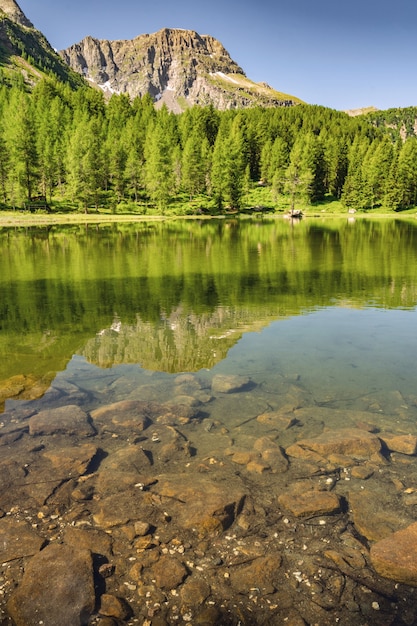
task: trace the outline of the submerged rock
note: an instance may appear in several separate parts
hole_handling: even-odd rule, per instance
[[[226,375],[218,374],[213,377],[212,384],[212,391],[215,393],[234,393],[240,391],[249,386],[250,382],[251,382],[249,377],[238,375]]]
[[[327,459],[332,455],[342,455],[362,459],[367,459],[372,458],[380,452],[381,448],[381,441],[377,436],[364,430],[352,428],[333,430],[327,431],[316,437],[307,439],[300,440],[286,449],[286,453],[290,456],[309,459],[312,453],[323,459]]]
[[[174,475],[163,475],[158,478],[158,483],[155,489],[164,501],[166,499],[165,507],[170,516],[176,519],[176,523],[182,528],[195,531],[201,536],[215,535],[231,525],[241,508],[245,495],[240,484],[233,481],[226,481],[219,484],[200,474],[184,474]]]
[[[39,552],[45,540],[25,521],[18,521],[9,517],[3,517],[0,521],[0,562],[7,562],[19,558],[31,556]]]
[[[7,605],[8,611],[17,626],[58,626],[83,626],[87,624],[95,608],[95,594],[93,576],[93,569],[91,553],[86,550],[78,550],[62,544],[51,544],[31,559],[26,569],[21,583],[11,597]]]
[[[378,574],[387,578],[415,587],[417,587],[417,521],[404,529],[400,530],[377,542],[371,547],[370,554],[372,564]]]
[[[69,405],[59,408],[43,410],[29,419],[29,432],[31,436],[60,434],[71,435],[76,435],[79,437],[86,437],[94,435],[95,431],[90,422],[88,415],[82,409],[75,405]]]
[[[340,499],[336,494],[325,491],[312,490],[302,494],[297,494],[293,493],[283,494],[278,498],[279,503],[296,517],[331,514],[336,513],[340,511]]]

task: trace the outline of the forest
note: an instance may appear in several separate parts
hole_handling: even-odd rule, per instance
[[[164,107],[156,111],[150,95],[131,101],[127,95],[113,95],[107,102],[101,92],[89,87],[73,88],[52,79],[42,79],[28,94],[23,80],[8,84],[0,77],[0,205],[3,209],[42,208],[59,211],[96,211],[103,207],[114,212],[201,214],[250,209],[254,190],[261,190],[273,211],[284,198],[288,206],[314,205],[338,199],[344,210],[370,210],[378,207],[397,212],[417,205],[417,138],[413,132],[402,132],[394,123],[384,124],[381,115],[350,117],[345,113],[313,105],[219,111],[211,107],[193,107],[180,114],[172,114]],[[409,113],[416,119],[416,108]]]

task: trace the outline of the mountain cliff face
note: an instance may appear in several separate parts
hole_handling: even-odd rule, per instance
[[[0,60],[2,80],[8,82],[17,74],[22,75],[27,85],[31,86],[37,82],[43,77],[52,75],[64,82],[68,82],[74,87],[82,84],[83,80],[65,64],[61,58],[52,48],[44,36],[31,23],[14,0],[0,0]]]
[[[24,27],[33,28],[33,24],[29,21],[22,11],[17,3],[13,0],[0,0],[0,16],[2,12],[11,20],[17,24]]]
[[[164,102],[171,111],[179,112],[195,104],[213,104],[216,108],[223,109],[260,105],[267,106],[288,106],[299,103],[299,99],[276,91],[264,83],[258,84],[249,80],[242,69],[235,63],[221,43],[213,37],[206,35],[202,36],[194,31],[175,29],[162,29],[156,33],[141,35],[132,40],[107,41],[89,37],[59,53],[71,68],[102,88],[107,93],[127,93],[132,97],[150,94],[159,107]]]

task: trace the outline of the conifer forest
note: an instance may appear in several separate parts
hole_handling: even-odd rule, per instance
[[[311,105],[219,111],[211,107],[192,107],[179,114],[170,113],[164,106],[157,111],[150,96],[130,100],[127,95],[112,95],[108,101],[101,92],[89,87],[72,88],[52,79],[42,79],[28,94],[23,80],[16,79],[12,85],[3,80],[0,86],[0,203],[3,209],[19,209],[36,205],[36,199],[43,198],[48,209],[89,212],[104,207],[125,211],[168,213],[174,200],[183,199],[184,213],[214,213],[247,207],[248,190],[255,187],[269,189],[272,207],[281,196],[294,203],[319,204],[330,199],[339,200],[345,210],[367,210],[379,207],[399,211],[417,205],[417,138],[414,133],[417,109],[392,110],[355,117],[324,107]]]

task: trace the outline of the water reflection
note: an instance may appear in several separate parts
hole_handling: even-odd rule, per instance
[[[59,588],[69,588],[61,579],[69,573],[78,589],[83,583],[74,560],[84,552],[93,590],[93,553],[96,596],[90,605],[103,607],[109,599],[133,618],[125,623],[197,623],[230,625],[283,623],[336,624],[417,623],[414,592],[398,576],[397,558],[416,586],[415,570],[409,567],[417,507],[417,398],[415,390],[417,252],[415,224],[359,221],[355,224],[306,221],[294,228],[284,222],[193,222],[3,233],[0,246],[1,316],[0,394],[7,406],[0,419],[0,516],[1,578],[0,616],[26,596],[31,573],[49,581],[52,563]],[[395,567],[381,574],[368,549],[387,537],[394,543]],[[395,543],[398,530],[405,531],[409,539]],[[49,607],[49,596],[40,600]]]
[[[38,395],[48,387],[56,372],[63,370],[74,354],[79,354],[102,368],[124,363],[138,363],[143,369],[173,373],[211,368],[225,360],[231,348],[249,331],[259,331],[276,320],[289,318],[327,307],[399,309],[414,310],[417,294],[417,232],[415,224],[401,221],[357,221],[354,225],[343,221],[305,220],[294,229],[285,221],[212,221],[206,222],[181,222],[91,227],[61,227],[2,230],[0,238],[0,284],[2,295],[0,304],[1,396],[29,398]],[[302,343],[309,344],[309,331],[305,328]],[[364,323],[357,317],[359,328]]]

